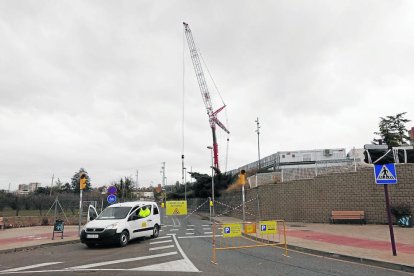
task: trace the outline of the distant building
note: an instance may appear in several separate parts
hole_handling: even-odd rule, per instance
[[[411,145],[414,145],[414,127],[412,127],[411,130],[408,131],[408,132],[410,139]]]
[[[34,182],[33,183],[25,184],[19,184],[18,189],[16,192],[16,194],[21,195],[26,195],[32,192],[34,192],[36,191],[39,186],[40,188],[40,183]]]
[[[274,169],[289,166],[289,167],[296,166],[301,166],[305,165],[314,164],[318,162],[335,162],[339,160],[346,160],[348,159],[345,148],[338,148],[328,149],[323,149],[308,150],[288,151],[281,151],[265,157],[260,159],[260,169]],[[251,170],[255,170],[259,167],[258,160],[234,170],[228,173],[234,174],[243,169],[247,171]]]
[[[142,191],[136,191],[132,192],[133,195],[139,199],[143,199],[141,200],[148,199],[154,199],[154,192]]]

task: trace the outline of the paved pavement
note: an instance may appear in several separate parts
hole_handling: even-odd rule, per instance
[[[287,241],[290,249],[332,257],[351,261],[355,261],[400,270],[414,272],[414,228],[402,228],[395,226],[394,231],[397,244],[397,256],[393,256],[391,246],[388,225],[382,225],[336,224],[321,224],[302,223],[286,222]],[[55,233],[55,239],[52,241],[52,226],[42,226],[18,228],[0,230],[0,253],[12,252],[22,250],[27,250],[38,247],[51,246],[66,243],[70,243],[79,242],[78,233],[78,226],[66,225],[62,240],[59,234]],[[213,220],[220,223],[237,223],[242,220],[230,217],[218,217]]]

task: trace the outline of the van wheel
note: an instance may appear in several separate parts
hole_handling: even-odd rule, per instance
[[[124,247],[128,244],[129,239],[129,235],[127,231],[124,231],[120,234],[119,239],[119,246]]]
[[[157,225],[155,225],[153,231],[153,236],[152,234],[151,238],[157,238],[159,235],[159,226]]]

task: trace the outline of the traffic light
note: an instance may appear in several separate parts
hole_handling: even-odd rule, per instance
[[[86,189],[86,187],[87,179],[85,174],[82,174],[80,180],[80,190],[82,190]]]
[[[243,185],[247,184],[246,183],[246,174],[245,170],[241,170],[238,177],[238,184]]]

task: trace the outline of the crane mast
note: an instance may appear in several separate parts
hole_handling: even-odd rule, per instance
[[[216,124],[227,133],[230,133],[224,125],[218,120],[217,115],[222,110],[226,107],[225,105],[215,111],[213,111],[210,94],[208,88],[204,75],[200,60],[199,54],[196,47],[192,34],[191,30],[187,23],[183,22],[185,34],[190,52],[190,54],[195,72],[200,90],[202,98],[206,108],[207,114],[209,118],[209,123],[212,131],[213,141],[214,167],[219,171],[218,148],[216,133]]]

